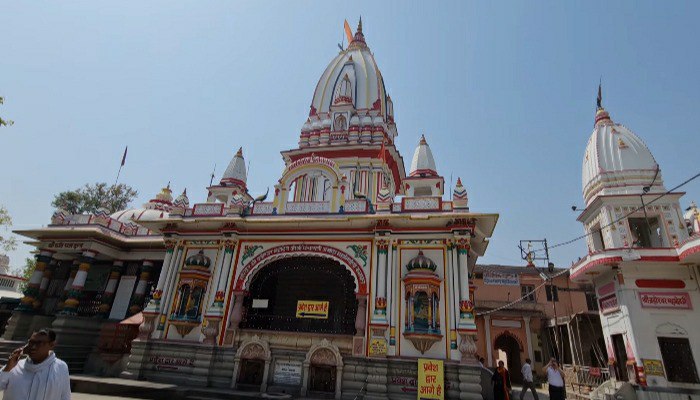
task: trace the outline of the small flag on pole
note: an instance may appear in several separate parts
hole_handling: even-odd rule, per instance
[[[121,162],[121,163],[122,168],[125,164],[125,161],[127,156],[128,146],[126,146],[125,149]]]
[[[348,40],[348,44],[352,42],[353,38],[353,34],[351,29],[346,19],[344,22],[344,29]]]

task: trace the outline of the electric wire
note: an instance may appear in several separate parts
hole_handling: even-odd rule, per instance
[[[527,298],[530,294],[535,292],[547,284],[547,282],[568,272],[574,265],[563,269],[555,274],[547,276],[548,278],[534,289],[517,299],[502,306],[489,310],[477,313],[475,314],[478,316],[488,315],[511,307]],[[591,232],[570,240],[547,247],[550,249],[567,245],[587,237],[596,232],[615,224],[642,209],[642,207],[639,207],[632,211],[604,226]],[[668,195],[699,177],[700,177],[700,172],[655,198],[645,205],[648,206]],[[540,249],[536,251],[541,251],[545,249]]]

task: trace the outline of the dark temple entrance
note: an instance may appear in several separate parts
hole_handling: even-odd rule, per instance
[[[255,275],[250,286],[250,295],[245,298],[244,305],[246,312],[240,327],[244,329],[253,329],[283,331],[342,334],[354,335],[355,331],[355,318],[357,310],[357,301],[355,297],[355,284],[351,273],[342,265],[336,261],[320,257],[293,257],[272,262]],[[300,300],[328,301],[328,318],[296,318],[297,302]]]
[[[504,352],[507,359],[505,363],[510,375],[512,383],[522,384],[522,376],[521,367],[522,369],[520,354],[521,350],[518,341],[508,334],[501,334],[496,339],[494,345],[495,349],[499,350]]]

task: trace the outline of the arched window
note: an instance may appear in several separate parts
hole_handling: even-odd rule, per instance
[[[334,97],[333,104],[352,104],[352,84],[347,74],[346,74],[342,80],[339,83],[336,89]]]
[[[347,121],[345,116],[341,114],[340,114],[335,118],[334,125],[334,131],[345,131],[347,127]]]

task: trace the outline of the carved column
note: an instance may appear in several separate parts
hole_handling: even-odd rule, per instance
[[[364,336],[365,329],[366,325],[367,299],[365,295],[357,295],[356,297],[358,301],[358,307],[355,324],[356,333],[354,334],[357,336]]]
[[[64,307],[65,301],[68,297],[68,294],[71,288],[79,267],[80,262],[79,259],[75,259],[71,267],[69,277],[64,287],[63,293],[59,302],[57,305],[57,311],[61,311]]]
[[[376,280],[376,290],[374,314],[375,319],[386,321],[386,309],[387,305],[386,292],[386,273],[388,249],[389,241],[382,239],[376,240],[377,252],[377,264],[378,264]]]
[[[147,288],[148,288],[148,282],[150,278],[152,270],[154,265],[152,261],[145,260],[144,262],[143,260],[140,276],[134,293],[130,302],[129,313],[132,315],[136,314],[142,310]]]
[[[168,277],[172,272],[172,264],[175,245],[175,241],[166,239],[165,244],[166,252],[157,284],[152,297],[147,306],[145,312],[160,312],[161,300],[165,284]]]
[[[458,330],[465,331],[476,332],[476,327],[473,312],[473,304],[470,296],[468,262],[468,254],[470,247],[468,238],[457,238],[456,242],[457,246],[457,258],[459,274],[459,292],[460,318]]]
[[[526,333],[527,346],[528,356],[531,360],[534,360],[534,357],[532,341],[530,323],[530,316],[523,316],[524,324],[525,329]]]
[[[459,350],[462,355],[461,362],[463,364],[467,364],[476,365],[477,361],[475,357],[477,350],[476,345],[473,339],[472,335],[464,333],[460,335],[461,337],[461,341],[459,346]]]
[[[181,244],[175,248],[174,256],[170,259],[172,260],[167,270],[168,272],[167,276],[165,279],[163,288],[159,295],[160,298],[158,302],[159,306],[158,313],[157,328],[151,337],[159,339],[164,334],[165,324],[171,303],[173,295],[174,288],[183,256],[184,256],[184,246]]]
[[[205,336],[204,343],[214,345],[220,332],[220,325],[224,315],[224,306],[225,294],[224,292],[228,282],[228,272],[230,269],[237,240],[225,240],[223,250],[223,255],[215,273],[215,276],[212,285],[209,289],[210,293],[214,293],[213,301],[206,310],[205,318],[207,325],[203,332]]]
[[[58,260],[52,259],[49,263],[44,270],[42,278],[40,283],[39,290],[38,305],[35,301],[35,309],[40,308],[43,302],[50,282],[57,267]]]
[[[124,262],[119,260],[115,260],[111,269],[109,279],[101,299],[102,303],[100,306],[100,314],[105,318],[109,317],[110,312],[112,304],[114,299],[114,295],[116,291],[118,282],[123,271],[124,266]]]
[[[32,312],[41,305],[39,302],[41,281],[42,281],[44,275],[44,271],[51,260],[53,253],[52,251],[42,250],[39,254],[35,256],[36,262],[36,266],[34,272],[30,278],[26,288],[23,293],[24,295],[20,301],[20,304],[17,308],[18,311],[27,312]]]
[[[487,360],[487,366],[492,368],[493,364],[492,348],[491,337],[491,319],[490,315],[484,315],[485,335],[486,342]]]
[[[68,294],[68,299],[64,302],[64,306],[60,314],[65,315],[76,315],[78,307],[86,279],[91,266],[94,262],[96,254],[95,252],[85,251],[82,255],[78,269]]]

